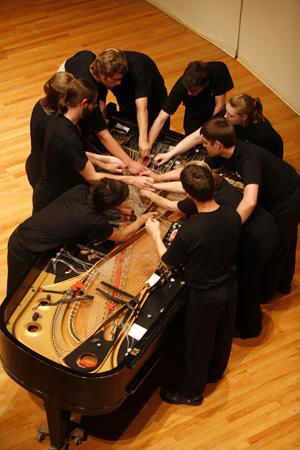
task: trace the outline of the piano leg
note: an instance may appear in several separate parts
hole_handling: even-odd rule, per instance
[[[47,418],[49,433],[50,442],[52,447],[51,448],[59,450],[62,449],[67,448],[67,440],[70,430],[70,418],[71,412],[59,409],[50,404],[45,402],[45,406]]]

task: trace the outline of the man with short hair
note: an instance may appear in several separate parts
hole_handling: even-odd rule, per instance
[[[159,112],[167,96],[167,92],[163,78],[153,60],[148,56],[142,53],[133,51],[123,51],[114,48],[110,48],[97,55],[88,51],[83,51],[78,53],[66,61],[64,68],[75,76],[78,73],[89,72],[89,77],[93,77],[98,86],[100,106],[103,111],[105,105],[108,89],[112,91],[116,98],[119,106],[120,112],[130,119],[137,122],[139,131],[139,147],[142,161],[146,161],[149,155],[150,149],[148,142],[148,130]]]
[[[99,139],[101,145],[110,153],[121,160],[128,168],[128,169],[133,175],[137,175],[143,172],[146,169],[139,162],[132,160],[113,137],[109,131],[102,112],[105,106],[105,102],[101,99],[103,95],[102,86],[99,82],[97,77],[91,67],[91,66],[97,56],[91,51],[84,50],[77,53],[75,55],[68,59],[60,66],[59,71],[66,71],[70,73],[76,78],[85,80],[91,83],[96,89],[98,93],[97,97],[97,101],[99,108],[96,108],[92,116],[84,125],[83,131],[86,135],[93,134]]]
[[[149,133],[149,144],[152,146],[165,122],[174,114],[181,103],[185,106],[184,125],[185,134],[188,135],[200,127],[203,123],[222,110],[225,104],[226,97],[226,93],[233,88],[233,82],[227,66],[222,62],[209,62],[195,61],[190,63],[185,70],[184,74],[177,80],[153,125]]]
[[[237,208],[244,222],[248,219],[258,203],[273,215],[280,232],[280,244],[270,264],[263,277],[264,281],[264,296],[266,300],[271,299],[276,290],[281,293],[286,294],[290,292],[295,269],[295,265],[297,241],[297,227],[300,220],[300,178],[296,171],[291,165],[277,157],[267,150],[252,144],[240,141],[236,141],[234,127],[228,120],[221,118],[214,118],[203,125],[200,131],[203,145],[207,150],[210,157],[208,162],[211,167],[216,167],[222,165],[235,172],[240,173],[244,186],[243,198]]]
[[[161,396],[164,401],[174,404],[201,405],[203,398],[203,392],[207,382],[216,382],[221,378],[226,368],[230,354],[235,320],[237,286],[236,279],[236,260],[241,224],[241,220],[235,209],[225,206],[220,206],[214,199],[214,180],[209,168],[193,164],[185,167],[180,176],[183,188],[196,207],[198,213],[186,219],[167,250],[161,238],[158,220],[149,219],[146,223],[146,228],[153,238],[158,252],[164,263],[171,267],[183,266],[188,290],[188,299],[186,305],[184,324],[185,332],[185,375],[179,387],[175,390],[167,388],[161,390]]]

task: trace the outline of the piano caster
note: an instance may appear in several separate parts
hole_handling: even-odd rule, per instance
[[[83,442],[87,440],[88,435],[86,431],[80,428],[76,427],[76,424],[74,423],[74,427],[71,431],[67,438],[67,440],[77,446],[81,444]],[[37,427],[37,441],[40,442],[44,441],[48,436],[49,438],[49,429],[47,425],[46,424],[42,424]],[[63,447],[58,448],[53,446],[50,447],[50,450],[67,450],[69,445],[67,442]],[[72,421],[71,424],[72,426]]]
[[[81,443],[87,440],[88,435],[86,431],[80,428],[74,428],[71,432],[69,436],[69,440],[73,442],[76,446],[80,445]]]
[[[37,435],[36,437],[38,442],[41,442],[45,440],[49,435],[49,430],[47,425],[43,424],[42,424],[37,427]]]

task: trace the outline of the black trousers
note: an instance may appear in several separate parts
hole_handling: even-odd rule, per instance
[[[180,389],[187,395],[200,395],[204,390],[208,377],[218,377],[222,375],[227,366],[231,350],[235,322],[236,306],[237,286],[236,279],[232,279],[219,287],[215,287],[204,291],[190,289],[189,296],[186,306],[185,319],[185,375]]]
[[[9,239],[8,244],[7,264],[8,268],[7,287],[7,296],[11,295],[15,290],[18,286],[20,282],[32,261],[36,256],[37,254],[26,249],[22,244],[18,235],[18,230],[15,230]]]
[[[272,259],[267,265],[263,275],[263,280],[265,284],[262,288],[262,295],[265,300],[271,299],[276,291],[283,292],[287,292],[290,290],[292,281],[295,271],[296,255],[297,243],[298,225],[300,221],[300,183],[290,196],[289,203],[289,207],[284,211],[273,214],[280,233],[280,243]]]
[[[242,338],[251,338],[259,335],[262,328],[262,318],[260,306],[260,287],[264,280],[262,280],[262,276],[264,268],[271,259],[279,246],[280,240],[280,235],[275,223],[273,227],[268,229],[268,233],[263,240],[255,242],[241,242],[239,250],[238,261],[237,265],[238,291],[236,323],[236,328],[239,332]]]

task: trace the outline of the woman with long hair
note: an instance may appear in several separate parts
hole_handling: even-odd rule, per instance
[[[275,155],[282,159],[283,157],[283,142],[281,137],[278,133],[272,126],[268,119],[263,114],[263,105],[258,97],[254,98],[247,94],[239,94],[230,98],[226,105],[226,109],[225,118],[231,122],[234,125],[237,138],[243,141],[247,141],[267,149]]]

